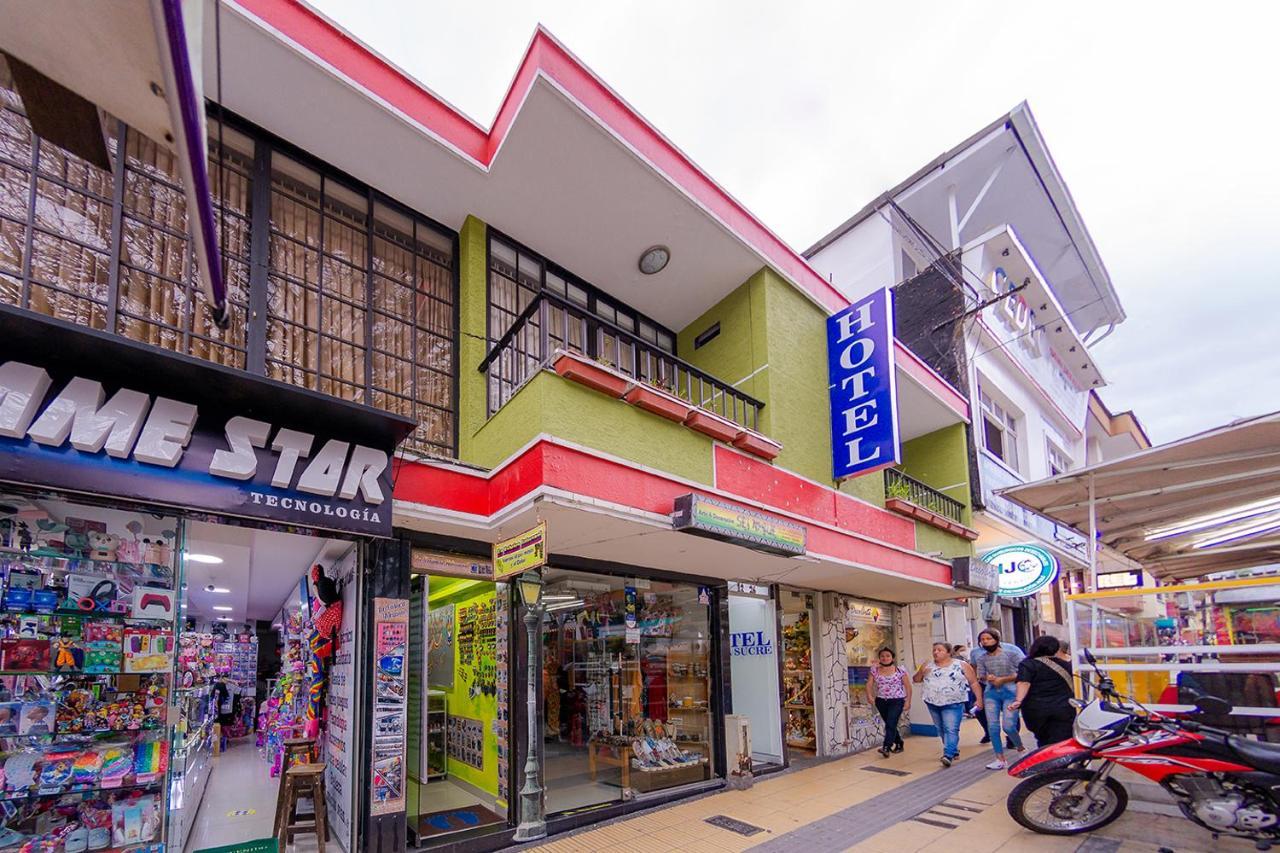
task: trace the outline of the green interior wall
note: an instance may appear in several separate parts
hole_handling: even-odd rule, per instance
[[[452,604],[455,608],[454,678],[453,687],[446,691],[449,717],[461,716],[479,720],[483,723],[483,770],[478,770],[451,757],[446,760],[449,775],[495,797],[498,795],[498,756],[496,738],[491,725],[497,716],[497,697],[480,695],[473,699],[469,695],[470,681],[466,679],[460,661],[460,650],[457,642],[458,612],[464,607],[480,601],[495,599],[495,589],[493,583],[445,578],[431,578],[428,605],[432,609]],[[430,810],[430,786],[421,795],[424,799],[421,805],[424,810]]]
[[[967,449],[967,436],[964,424],[953,424],[902,444],[903,461],[900,467],[905,474],[964,504],[963,520],[966,525],[970,524],[971,514],[971,496]]]

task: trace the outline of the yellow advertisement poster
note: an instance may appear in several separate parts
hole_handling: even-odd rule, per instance
[[[533,528],[518,535],[496,543],[493,548],[493,571],[495,580],[501,580],[544,565],[546,561],[546,523],[542,522]]]

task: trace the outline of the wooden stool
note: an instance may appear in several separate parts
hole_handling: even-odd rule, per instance
[[[275,822],[275,834],[279,841],[281,853],[287,850],[287,846],[298,832],[313,832],[316,836],[319,853],[324,853],[328,832],[324,785],[325,764],[313,763],[295,764],[283,773],[281,783],[281,795]],[[298,823],[297,807],[299,799],[304,797],[312,799],[314,811],[314,823]]]
[[[313,759],[316,740],[313,738],[299,737],[282,740],[283,750],[281,764],[282,775],[297,759],[300,763],[310,763]]]

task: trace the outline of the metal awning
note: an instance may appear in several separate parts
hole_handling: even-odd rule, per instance
[[[1089,535],[1092,505],[1099,542],[1130,558],[1158,577],[1186,579],[1219,572],[1280,562],[1280,416],[1278,412],[1236,422],[1157,447],[1037,482],[1002,490],[997,493],[1029,509]]]
[[[20,90],[34,125],[48,116],[50,126],[62,132],[58,141],[75,140],[106,155],[93,105],[102,108],[176,154],[189,214],[187,218],[202,286],[217,324],[225,327],[228,317],[207,168],[207,143],[202,82],[202,28],[203,0],[114,0],[108,4],[83,0],[43,0],[5,4],[5,23],[0,29],[0,49],[27,67],[19,76]],[[89,153],[85,158],[102,166],[102,158]]]

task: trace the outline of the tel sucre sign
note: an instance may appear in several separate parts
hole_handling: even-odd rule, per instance
[[[293,429],[278,428],[265,421],[242,416],[212,422],[193,404],[124,387],[109,395],[101,382],[78,375],[58,384],[43,367],[17,361],[0,362],[0,476],[7,480],[119,496],[299,524],[377,534],[390,532],[390,460],[387,451]]]

